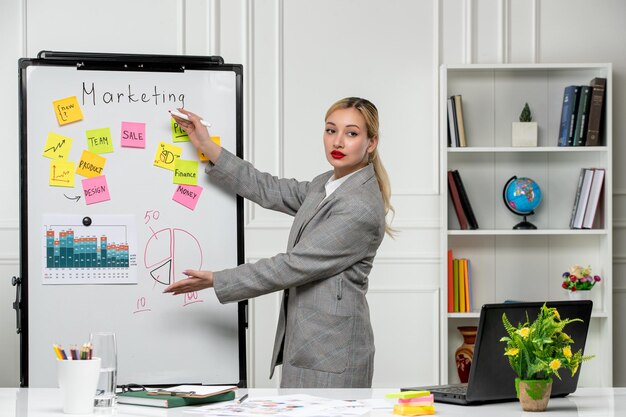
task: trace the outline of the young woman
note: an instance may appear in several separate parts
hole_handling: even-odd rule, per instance
[[[180,109],[190,117],[189,121],[174,117],[176,121],[188,134],[193,144],[213,161],[206,170],[210,176],[236,193],[266,208],[280,211],[295,217],[285,252],[258,262],[216,272],[191,270],[183,271],[187,278],[170,285],[163,292],[179,294],[213,287],[220,303],[234,302],[281,290],[284,294],[275,341],[270,378],[276,365],[282,364],[281,387],[324,388],[371,387],[373,373],[374,343],[367,300],[368,278],[376,252],[386,232],[391,234],[391,229],[384,219],[391,208],[389,180],[377,153],[379,120],[376,107],[368,100],[351,97],[335,102],[326,113],[323,141],[326,158],[333,169],[307,182],[278,178],[258,171],[249,163],[235,156],[214,143],[197,115]]]

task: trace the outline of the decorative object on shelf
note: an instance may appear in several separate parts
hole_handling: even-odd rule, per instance
[[[506,183],[503,189],[503,199],[506,207],[512,212],[517,215],[523,216],[523,221],[515,225],[512,229],[538,229],[535,225],[527,221],[527,216],[533,215],[535,210],[541,202],[542,194],[540,187],[535,181],[529,178],[513,176]]]
[[[463,343],[455,352],[455,360],[459,377],[461,383],[468,383],[471,365],[473,359],[474,347],[477,331],[477,326],[461,326],[457,328],[463,337]]]
[[[526,103],[519,117],[519,122],[512,122],[512,147],[537,147],[537,137],[538,127],[537,122],[532,122],[532,115],[528,103]]]
[[[583,356],[581,348],[578,352],[573,353],[570,346],[574,341],[563,331],[564,327],[570,323],[583,321],[579,319],[561,319],[557,309],[548,307],[544,304],[541,308],[535,321],[530,323],[527,316],[527,321],[520,324],[516,327],[511,324],[504,313],[502,319],[504,327],[508,335],[499,340],[506,343],[504,355],[508,357],[510,365],[517,375],[515,382],[517,394],[523,410],[528,411],[545,411],[549,399],[552,385],[552,377],[555,376],[560,379],[559,369],[564,368],[569,370],[573,376],[577,371],[581,363],[592,358],[594,356]]]
[[[561,287],[568,291],[568,295],[570,299],[578,300],[589,299],[590,297],[589,293],[594,286],[601,281],[601,277],[598,275],[592,275],[592,271],[591,266],[583,267],[577,264],[575,264],[567,271],[562,274],[563,281]]]

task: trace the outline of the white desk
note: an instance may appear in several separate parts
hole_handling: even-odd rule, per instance
[[[626,416],[626,388],[581,388],[575,393],[565,398],[551,399],[546,412],[551,417],[571,416],[604,417]],[[0,417],[52,417],[69,416],[62,413],[61,398],[59,389],[29,388],[0,388]],[[250,398],[293,394],[307,394],[326,398],[349,399],[383,398],[386,393],[399,391],[391,388],[389,389],[360,389],[314,390],[258,389],[240,390],[240,393],[249,392]],[[504,403],[465,407],[435,403],[436,416],[491,417],[528,416],[532,414],[523,412],[517,402]],[[117,405],[115,415],[121,417],[133,416],[142,417],[187,417],[195,415],[183,413],[188,407],[166,409],[128,405]],[[375,409],[369,415],[370,417],[393,416],[391,410]]]

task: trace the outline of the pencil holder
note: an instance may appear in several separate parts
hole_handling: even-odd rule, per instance
[[[57,367],[58,383],[62,393],[63,399],[63,412],[67,414],[92,414],[94,407],[94,400],[100,369],[101,362],[100,358],[94,358],[90,360],[61,360],[57,359]]]

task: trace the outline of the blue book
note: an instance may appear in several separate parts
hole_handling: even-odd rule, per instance
[[[577,111],[578,109],[578,103],[581,89],[580,86],[571,85],[566,87],[565,88],[564,93],[558,142],[558,146],[573,146],[574,142],[574,135]]]

